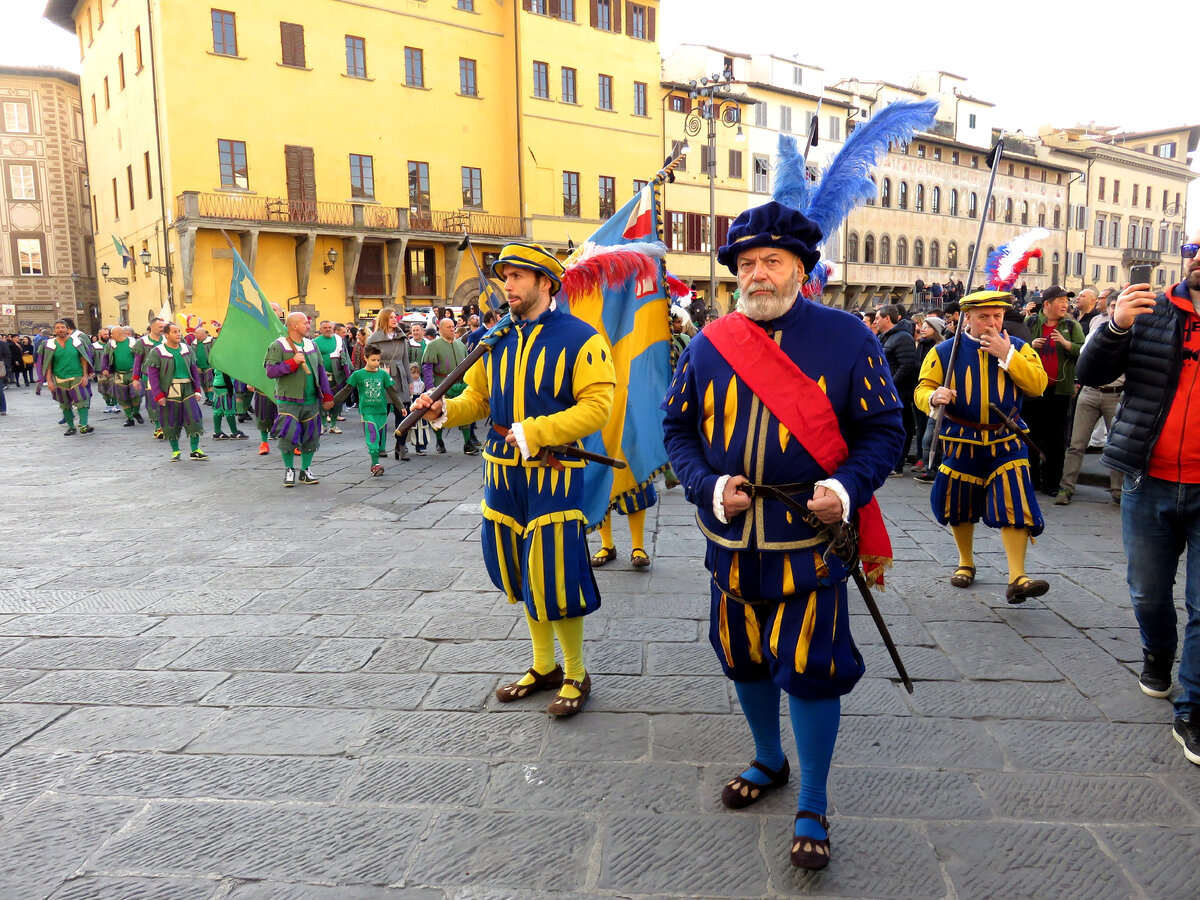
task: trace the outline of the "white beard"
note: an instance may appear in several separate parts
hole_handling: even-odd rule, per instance
[[[790,310],[797,298],[798,293],[793,293],[789,296],[781,296],[777,294],[769,294],[751,295],[744,292],[738,302],[737,309],[749,318],[756,321],[769,321],[779,318]]]

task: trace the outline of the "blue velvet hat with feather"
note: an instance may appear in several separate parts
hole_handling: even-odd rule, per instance
[[[805,160],[793,136],[780,135],[773,201],[740,214],[730,227],[726,244],[718,252],[718,259],[736,274],[736,255],[753,247],[773,245],[791,250],[801,258],[808,276],[802,292],[808,297],[821,294],[829,274],[829,266],[820,259],[820,243],[835,231],[851,211],[876,196],[878,187],[870,174],[892,144],[907,145],[916,133],[932,127],[938,107],[938,100],[917,101],[897,101],[885,107],[851,133],[838,153],[828,163],[816,183],[807,180]]]

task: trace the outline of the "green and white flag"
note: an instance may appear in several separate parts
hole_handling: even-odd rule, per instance
[[[228,306],[220,331],[211,348],[210,359],[214,368],[271,396],[274,390],[273,381],[266,376],[264,361],[266,351],[272,342],[286,334],[285,327],[273,310],[265,295],[236,249],[231,247],[234,262]],[[247,279],[254,293],[248,296],[244,286]]]

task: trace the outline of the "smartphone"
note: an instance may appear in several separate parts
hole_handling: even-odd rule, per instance
[[[1152,266],[1148,264],[1139,264],[1131,267],[1130,272],[1130,279],[1129,283],[1133,285],[1142,284],[1151,284]]]

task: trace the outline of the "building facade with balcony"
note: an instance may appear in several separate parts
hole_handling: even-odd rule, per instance
[[[177,314],[221,318],[228,296],[233,242],[272,302],[338,321],[366,320],[384,306],[459,304],[478,296],[474,263],[458,249],[463,233],[470,233],[482,263],[508,239],[538,239],[558,248],[583,239],[659,165],[659,130],[645,92],[658,78],[657,2],[545,0],[389,0],[371,5],[309,0],[226,3],[221,9],[151,0],[144,4],[106,0],[50,0],[45,17],[79,35],[97,261],[129,284],[104,282],[104,318],[141,325],[168,300]],[[113,235],[136,257],[149,251],[152,265],[123,270]]]
[[[81,102],[78,76],[63,70],[0,66],[0,307],[0,333],[31,334],[62,317],[72,317],[81,329],[94,332],[99,316]]]

